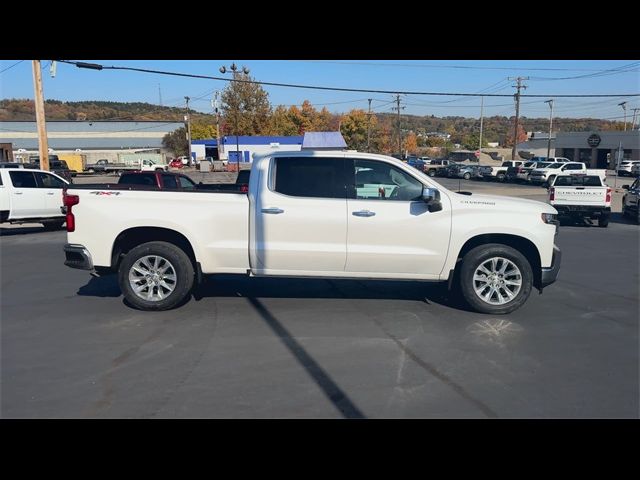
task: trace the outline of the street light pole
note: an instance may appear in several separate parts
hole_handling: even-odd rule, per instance
[[[552,131],[553,109],[553,99],[551,99],[544,102],[548,103],[550,107],[549,129],[548,143],[547,150],[547,161],[550,157],[551,139]]]

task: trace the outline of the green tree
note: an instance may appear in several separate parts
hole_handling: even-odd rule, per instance
[[[186,127],[180,127],[173,132],[169,133],[164,136],[162,141],[163,147],[173,152],[177,156],[188,155],[189,145],[188,146]]]
[[[246,80],[254,80],[249,75],[239,72],[234,72],[234,80],[244,80],[240,82],[230,82],[222,94],[222,109],[225,127],[225,133],[231,135],[262,135],[268,133],[270,126],[269,117],[271,116],[272,110],[268,97],[268,93],[257,83],[247,83]]]
[[[270,116],[268,133],[271,135],[292,136],[299,134],[298,127],[291,117],[288,110],[284,106],[280,105],[274,109],[272,115]]]

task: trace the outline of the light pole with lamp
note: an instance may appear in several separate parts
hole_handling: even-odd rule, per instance
[[[237,164],[237,171],[240,172],[240,152],[239,148],[238,117],[240,113],[240,99],[238,99],[238,110],[235,117],[236,142]],[[241,71],[234,62],[229,68],[233,74],[233,78],[236,79],[236,76],[240,71],[248,76],[250,70],[246,67],[242,67]],[[224,75],[227,71],[227,67],[223,65],[219,70]]]

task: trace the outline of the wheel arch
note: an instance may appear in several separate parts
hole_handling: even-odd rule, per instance
[[[474,236],[466,241],[460,250],[457,256],[455,270],[457,271],[462,260],[469,251],[476,247],[487,244],[501,244],[509,246],[519,251],[528,261],[532,269],[533,275],[533,283],[534,287],[539,288],[541,284],[541,259],[539,251],[535,244],[528,239],[519,235],[509,234],[495,234],[482,234]]]
[[[173,244],[184,251],[187,255],[196,269],[197,263],[195,252],[188,238],[183,234],[171,229],[160,227],[134,227],[123,231],[117,236],[112,247],[111,262],[111,268],[116,271],[124,255],[132,249],[141,244],[154,241],[161,241]]]

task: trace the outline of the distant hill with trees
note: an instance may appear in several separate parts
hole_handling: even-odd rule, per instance
[[[344,113],[331,113],[324,107],[319,111],[307,99],[299,106],[271,106],[268,95],[258,84],[244,84],[239,82],[229,84],[222,94],[221,135],[234,135],[237,123],[239,135],[301,135],[306,131],[328,131],[340,129],[350,148],[362,149],[366,148],[369,129],[371,150],[391,154],[397,149],[397,117],[392,113],[377,113],[369,117],[365,110],[354,109]],[[139,102],[120,102],[92,100],[75,102],[48,100],[44,103],[47,120],[86,121],[165,121],[184,122],[185,107],[171,107]],[[403,148],[413,153],[432,147],[451,148],[455,143],[470,149],[478,148],[480,119],[457,116],[438,117],[434,116],[401,115],[401,125]],[[483,118],[483,142],[499,142],[506,147],[512,142],[514,117],[493,116]],[[623,123],[590,118],[554,118],[554,131],[623,130]],[[35,120],[34,102],[29,99],[2,99],[0,103],[0,121]],[[192,111],[192,138],[197,139],[215,137],[215,115]],[[519,142],[526,135],[526,131],[548,131],[548,118],[535,118],[521,117],[521,127],[518,133]],[[429,132],[449,133],[450,137],[446,142],[440,138],[425,138]]]

